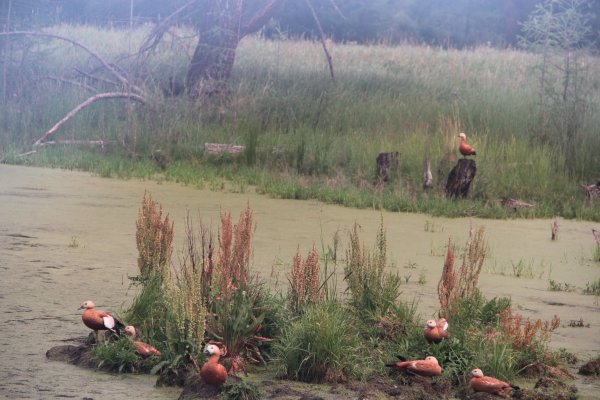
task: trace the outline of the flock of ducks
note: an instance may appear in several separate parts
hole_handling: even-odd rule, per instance
[[[94,302],[89,300],[82,303],[80,309],[85,309],[82,315],[83,323],[89,328],[93,330],[98,344],[98,331],[107,331],[119,337],[123,332],[132,339],[137,353],[143,358],[162,355],[157,349],[147,343],[137,340],[141,338],[141,332],[133,326],[125,326],[108,312],[101,310],[96,310]],[[203,382],[214,387],[219,387],[226,381],[229,374],[226,368],[218,362],[223,354],[219,346],[213,343],[208,343],[203,351],[209,358],[199,370],[200,377]],[[400,356],[400,362],[385,365],[397,371],[419,376],[430,377],[441,375],[442,369],[437,359],[433,355],[421,360],[408,360]],[[485,376],[480,369],[471,370],[472,377],[469,383],[470,387],[476,392],[483,392],[501,396],[505,396],[518,387],[492,377]],[[450,337],[448,330],[448,322],[442,318],[437,321],[432,319],[427,321],[423,333],[426,340],[430,343],[436,344]]]
[[[397,371],[425,377],[441,376],[442,369],[437,359],[432,356],[428,356],[424,359],[420,360],[409,360],[399,355],[400,362],[385,365]],[[508,396],[513,389],[518,389],[518,387],[493,377],[485,376],[481,369],[473,369],[470,373],[472,377],[469,382],[470,388],[476,392],[483,392],[500,396]],[[448,330],[448,322],[443,317],[437,321],[433,320],[427,320],[423,334],[426,340],[430,343],[436,344],[450,337]]]

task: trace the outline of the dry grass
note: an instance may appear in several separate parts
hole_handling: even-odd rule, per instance
[[[213,253],[213,241],[211,232],[201,223],[197,233],[194,229],[189,213],[186,217],[186,238],[183,259],[179,268],[175,271],[176,281],[174,286],[170,288],[170,299],[172,303],[180,334],[192,339],[200,345],[204,340],[207,310],[206,305],[209,298],[212,284],[212,274],[214,266]]]
[[[302,312],[307,306],[320,303],[325,297],[322,288],[320,276],[319,255],[314,245],[309,252],[305,260],[303,261],[298,248],[291,271],[288,277],[289,283],[288,302],[290,309],[297,313]]]
[[[241,214],[237,224],[233,226],[230,213],[224,212],[221,213],[221,231],[219,237],[219,250],[217,263],[221,286],[221,294],[237,290],[238,287],[247,285],[249,277],[249,265],[252,254],[252,250],[253,218],[252,211],[248,205]]]
[[[474,295],[477,289],[478,281],[486,254],[486,244],[484,238],[485,229],[482,225],[476,232],[474,228],[469,231],[469,236],[462,259],[462,263],[460,269],[456,272],[455,265],[455,256],[453,242],[449,240],[447,253],[441,278],[438,284],[438,294],[440,302],[440,316],[448,318],[455,314],[459,302],[463,299],[467,299]]]
[[[142,207],[138,214],[138,218],[136,222],[136,240],[138,252],[138,266],[142,279],[148,278],[151,274],[155,274],[162,282],[169,277],[170,273],[171,258],[173,250],[173,223],[170,222],[168,213],[163,219],[162,206],[157,204],[152,198],[150,194],[146,192],[142,203]]]
[[[549,341],[551,332],[560,326],[560,318],[555,315],[551,321],[543,321],[539,319],[533,321],[528,318],[523,321],[523,317],[518,313],[513,313],[512,308],[508,308],[500,314],[500,319],[505,337],[509,339],[513,344],[514,348],[518,350],[523,350],[539,344]]]

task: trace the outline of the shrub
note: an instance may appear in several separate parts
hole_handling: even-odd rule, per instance
[[[324,298],[325,293],[322,289],[320,276],[319,257],[317,250],[313,247],[304,261],[302,260],[298,248],[291,271],[288,277],[289,283],[288,300],[288,304],[291,310],[296,313],[301,313],[307,306],[320,303]]]
[[[486,245],[484,239],[484,233],[485,229],[482,225],[476,232],[473,228],[469,231],[469,236],[462,259],[462,263],[458,273],[455,271],[454,264],[455,258],[454,251],[454,247],[451,240],[449,240],[447,253],[441,278],[438,284],[438,294],[440,302],[440,315],[447,318],[452,317],[456,312],[456,308],[461,299],[469,298],[473,296],[477,290],[478,279],[482,269],[486,254]]]
[[[386,272],[387,243],[382,216],[375,247],[372,252],[365,248],[364,244],[360,243],[357,224],[355,224],[351,233],[349,247],[347,251],[346,264],[344,271],[344,278],[347,283],[350,294],[350,303],[360,315],[374,317],[385,316],[392,306],[396,304],[400,294],[401,279],[397,273]]]
[[[282,336],[275,349],[282,369],[286,378],[309,382],[341,382],[363,375],[365,362],[363,358],[369,353],[361,350],[362,344],[355,327],[355,323],[347,311],[341,308],[339,304],[334,302],[325,302],[308,308],[298,319],[292,322],[283,329]]]

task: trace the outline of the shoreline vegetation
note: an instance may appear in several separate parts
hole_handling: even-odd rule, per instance
[[[143,340],[160,350],[160,357],[143,358],[137,355],[128,336],[76,346],[58,346],[47,353],[47,358],[110,371],[158,374],[157,384],[183,386],[180,399],[205,398],[240,399],[280,398],[323,398],[338,399],[353,397],[416,399],[427,398],[487,399],[469,388],[469,371],[479,367],[489,376],[520,384],[514,394],[519,399],[576,399],[575,376],[569,371],[578,360],[564,349],[551,350],[548,345],[552,333],[561,323],[557,316],[550,320],[523,318],[507,297],[487,299],[477,286],[488,249],[484,227],[472,228],[463,247],[449,239],[437,292],[440,304],[439,315],[449,321],[448,336],[440,342],[429,342],[424,335],[423,322],[414,302],[407,302],[401,295],[402,278],[389,269],[386,233],[382,218],[373,247],[366,246],[356,224],[346,238],[334,237],[332,245],[324,245],[321,251],[314,247],[305,253],[299,247],[287,276],[287,289],[267,287],[251,270],[252,240],[255,226],[252,208],[248,204],[236,221],[223,209],[217,233],[187,216],[184,226],[186,238],[178,262],[173,261],[173,222],[163,207],[146,192],[136,220],[136,237],[139,275],[129,278],[137,290],[129,308],[118,314],[123,323],[137,326]],[[213,343],[227,350],[221,361],[234,376],[218,389],[199,381],[198,369],[207,360],[202,350],[206,343]],[[386,366],[397,361],[396,356],[419,359],[434,355],[442,367],[441,376],[423,377],[394,371]],[[591,360],[591,367],[580,373],[594,374],[599,360]]]
[[[586,107],[578,135],[568,139],[556,135],[544,124],[557,110],[540,108],[536,55],[522,51],[484,47],[457,50],[407,44],[393,47],[330,43],[337,81],[330,80],[319,44],[306,41],[268,41],[255,37],[245,38],[238,47],[229,96],[216,100],[192,100],[175,92],[183,83],[187,65],[196,43],[182,27],[167,38],[143,61],[135,55],[149,27],[124,30],[62,25],[47,29],[48,33],[72,38],[94,50],[112,65],[116,65],[149,94],[146,104],[133,104],[121,99],[94,103],[63,125],[50,139],[69,141],[102,141],[103,146],[59,145],[31,148],[32,144],[75,107],[93,94],[89,72],[103,77],[99,63],[77,47],[47,38],[11,37],[12,45],[4,61],[7,70],[6,95],[0,106],[0,162],[81,170],[107,177],[167,180],[209,189],[241,192],[252,190],[277,198],[310,199],[351,207],[422,213],[446,217],[473,216],[488,218],[550,218],[555,216],[600,221],[600,209],[587,198],[581,185],[596,182],[600,137],[597,128],[600,124],[600,63],[595,59],[587,60]],[[443,190],[449,172],[458,159],[458,133],[465,131],[476,150],[477,173],[467,199],[447,199]],[[377,179],[375,161],[378,153],[399,151],[398,167],[385,185]],[[207,154],[204,143],[224,143],[246,146],[241,154]],[[424,159],[430,159],[434,186],[426,191],[422,188]],[[502,205],[501,198],[516,199],[534,207],[515,210]]]

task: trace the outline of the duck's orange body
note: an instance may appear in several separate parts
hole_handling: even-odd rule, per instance
[[[476,392],[483,392],[501,396],[505,396],[509,394],[516,387],[506,382],[496,379],[496,378],[484,376],[482,371],[480,369],[476,369],[471,372],[473,376],[469,383],[470,387]]]
[[[416,375],[423,376],[437,376],[441,375],[442,369],[439,364],[435,357],[430,356],[422,360],[403,360],[394,364],[385,365],[399,371],[404,372],[408,372]]]
[[[151,355],[161,356],[161,352],[149,344],[139,341],[132,341],[137,353],[144,358],[150,357]],[[131,325],[127,325],[124,329],[127,335],[132,338],[136,339],[142,336],[140,330]]]
[[[96,332],[100,330],[110,330],[118,335],[122,326],[120,322],[110,314],[103,310],[95,310],[95,304],[90,300],[83,302],[79,309],[85,309],[82,315],[82,320],[85,325]]]
[[[460,139],[459,152],[465,157],[471,155],[476,155],[476,151],[472,146],[468,144],[466,140],[466,136],[463,132],[459,134]]]
[[[227,379],[228,374],[226,369],[223,365],[219,364],[219,361],[221,354],[219,347],[213,344],[208,344],[203,352],[210,355],[209,360],[204,364],[200,370],[200,377],[204,383],[217,387],[222,385]]]
[[[426,339],[429,343],[439,343],[443,340],[448,338],[449,334],[447,330],[448,324],[444,318],[442,318],[436,324],[436,320],[428,320],[425,327],[424,331],[424,335]]]
[[[155,355],[160,357],[161,353],[157,349],[150,345],[144,342],[138,341],[134,341],[133,344],[135,347],[137,353],[144,358],[146,358]]]

